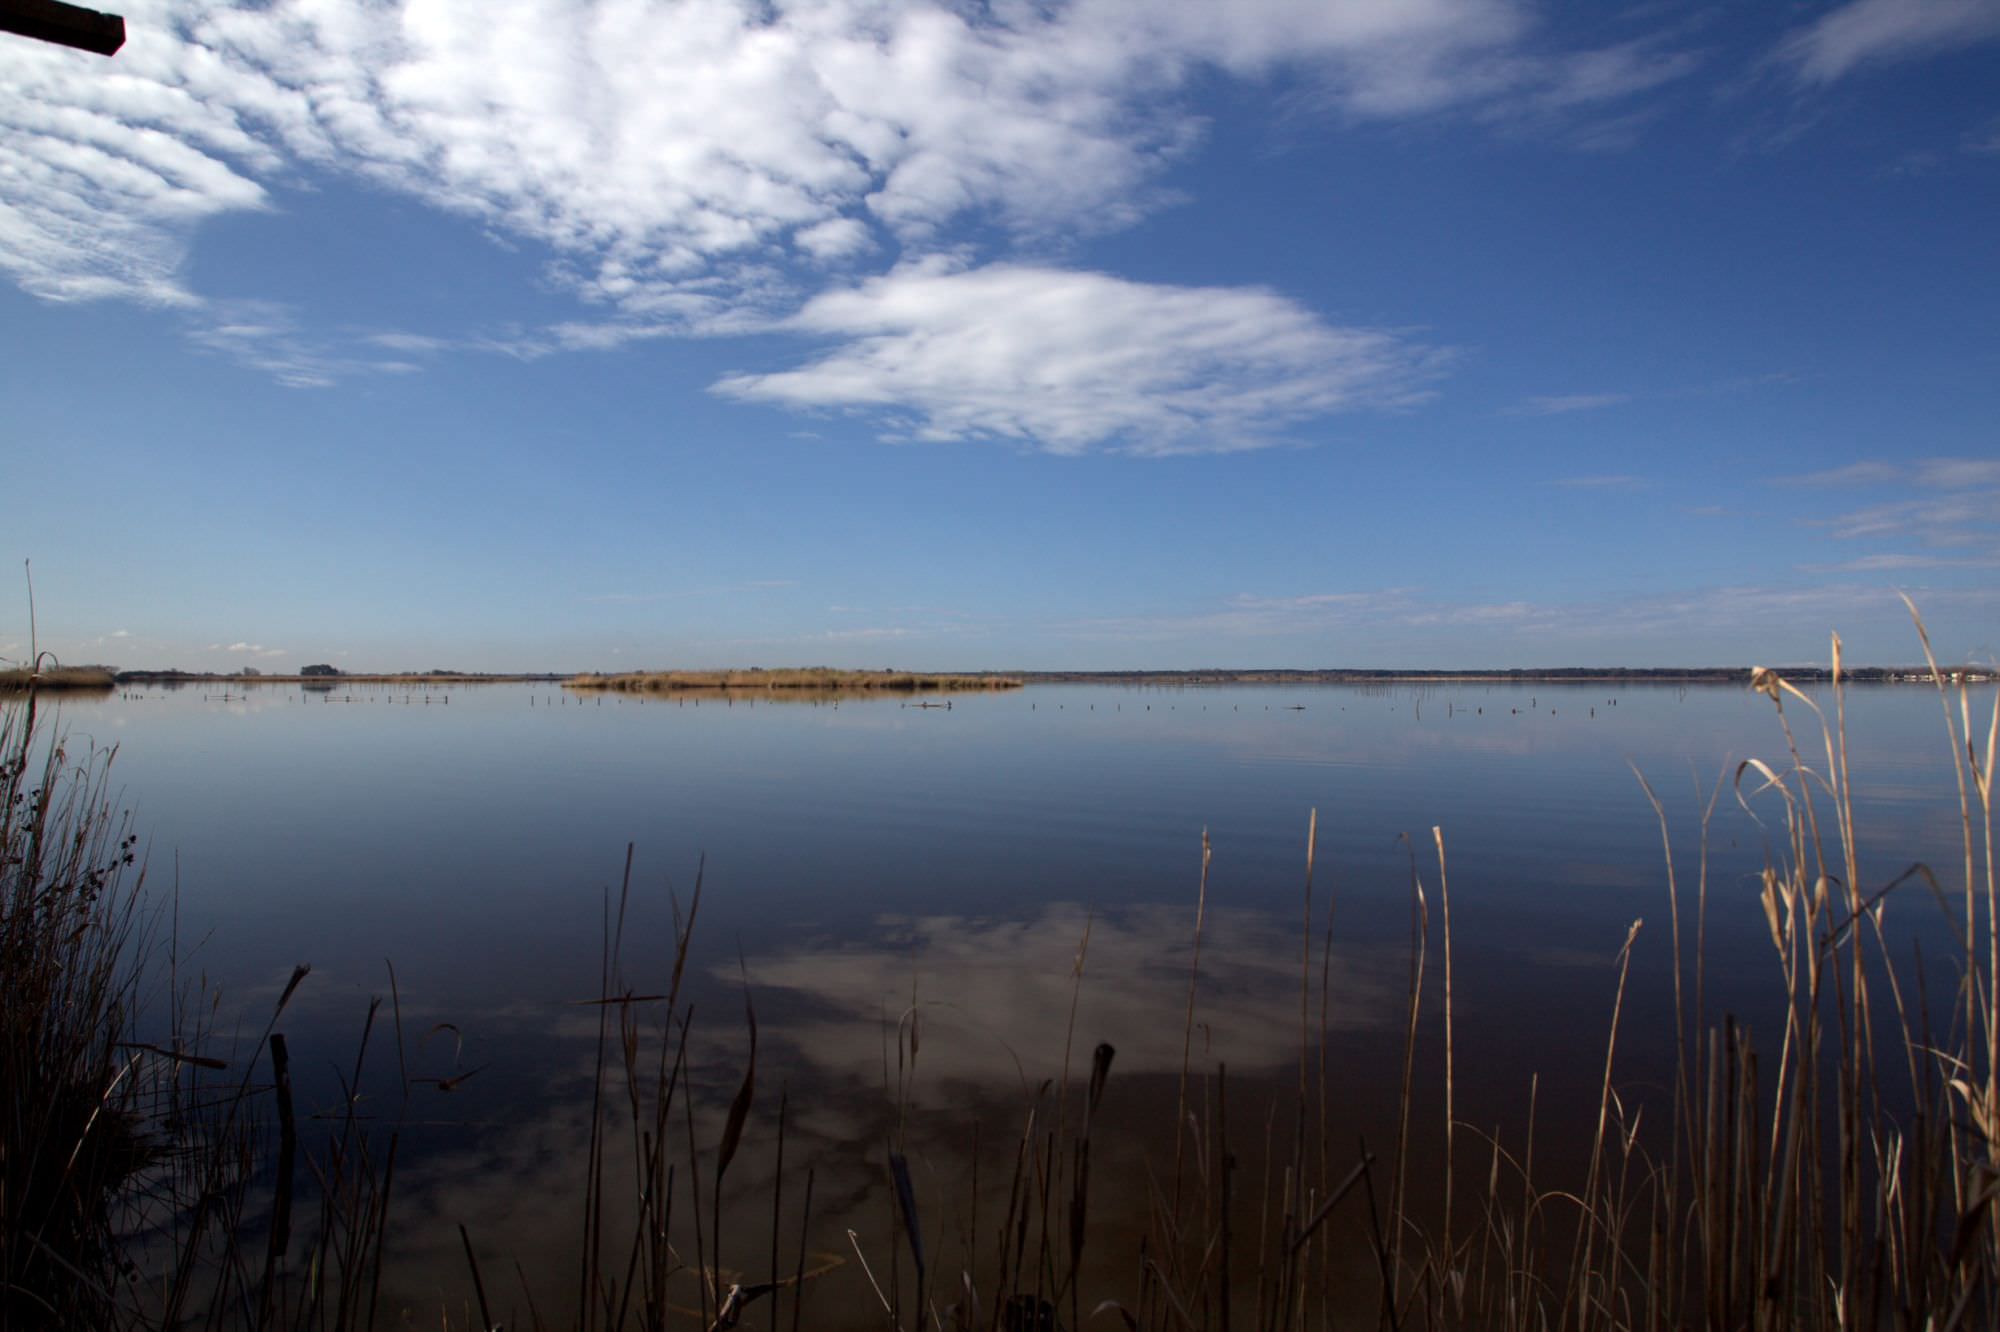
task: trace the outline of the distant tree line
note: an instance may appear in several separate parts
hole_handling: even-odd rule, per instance
[[[1752,673],[1751,667],[1718,666],[1714,667],[1582,667],[1462,669],[1229,669],[1105,671],[1023,671],[1010,673],[1029,683],[1082,682],[1122,682],[1168,685],[1188,684],[1265,683],[1275,684],[1480,681],[1511,682],[1748,683]],[[1841,678],[1859,684],[1930,678],[1929,666],[1844,668]],[[1833,673],[1825,666],[1782,666],[1775,669],[1788,680],[1804,683],[1831,681]],[[1984,680],[1994,677],[1991,667],[1939,667],[1946,679]]]

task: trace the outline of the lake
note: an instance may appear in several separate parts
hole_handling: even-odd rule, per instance
[[[674,964],[674,919],[701,893],[683,996],[699,1154],[709,1158],[748,1059],[746,992],[758,1029],[754,1090],[724,1214],[725,1272],[768,1277],[776,1185],[782,1274],[796,1261],[805,1169],[815,1171],[805,1247],[817,1327],[882,1321],[873,1286],[911,1280],[883,1162],[892,1148],[909,1161],[913,1201],[941,1254],[996,1230],[1035,1087],[1067,1076],[1077,1106],[1099,1042],[1116,1049],[1096,1123],[1092,1222],[1109,1237],[1086,1266],[1095,1291],[1130,1299],[1131,1248],[1172,1169],[1184,1057],[1199,1106],[1224,1086],[1244,1190],[1278,1189],[1304,1085],[1322,1176],[1392,1144],[1400,1101],[1417,875],[1429,926],[1412,1105],[1441,1123],[1443,895],[1434,827],[1448,854],[1455,1116],[1520,1138],[1533,1101],[1540,1158],[1557,1173],[1576,1164],[1595,1117],[1622,943],[1638,919],[1614,1080],[1635,1106],[1673,1084],[1670,911],[1659,824],[1635,768],[1666,805],[1691,954],[1703,811],[1720,782],[1707,839],[1706,1021],[1731,1011],[1775,1038],[1777,972],[1756,878],[1783,815],[1769,795],[1738,804],[1735,764],[1786,753],[1771,702],[1740,686],[1468,683],[1417,687],[1052,685],[953,697],[949,709],[893,697],[816,700],[569,696],[553,686],[146,688],[62,705],[70,746],[117,745],[113,784],[135,817],[179,977],[218,991],[217,1027],[240,1069],[295,963],[313,968],[283,1017],[305,1104],[338,1114],[371,995],[386,998],[357,1104],[377,1131],[404,1124],[384,1305],[409,1310],[469,1307],[460,1222],[481,1254],[496,1319],[526,1324],[525,1301],[571,1312],[577,1273],[606,935],[633,848],[616,992],[661,993]],[[1935,689],[1907,684],[1850,689],[1848,728],[1865,887],[1881,887],[1919,858],[1956,883],[1959,811]],[[1890,895],[1893,937],[1944,951],[1940,909],[1920,886]],[[1809,763],[1822,753],[1817,724],[1795,700],[1786,708]],[[1185,1021],[1199,897],[1203,930],[1193,1026]],[[1411,1189],[1438,1191],[1439,1161],[1418,1155]],[[1372,1311],[1366,1260],[1344,1275]],[[692,1310],[700,1294],[691,1276],[668,1302]],[[783,1165],[775,1157],[780,1092],[787,1115]],[[1309,901],[1307,823],[1317,813]]]

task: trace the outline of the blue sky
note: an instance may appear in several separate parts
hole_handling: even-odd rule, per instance
[[[0,555],[34,561],[41,642],[65,658],[134,666],[557,669],[804,663],[915,668],[1673,664],[1823,661],[1832,629],[1863,662],[1917,657],[1899,591],[1917,599],[1947,657],[2000,657],[2000,0],[1601,7],[1492,0],[902,2],[679,0],[149,0],[125,5],[129,44],[111,60],[0,37]],[[0,577],[0,657],[27,655],[26,595]]]

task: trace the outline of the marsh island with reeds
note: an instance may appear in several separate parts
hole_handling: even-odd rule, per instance
[[[566,679],[565,686],[572,689],[670,693],[682,691],[807,691],[820,694],[857,693],[910,694],[1013,690],[1022,687],[1022,679],[1005,674],[925,673],[894,671],[837,670],[826,668],[777,668],[771,669],[646,671],[616,674],[584,674]]]
[[[116,685],[116,672],[109,666],[83,665],[79,666],[46,666],[37,671],[24,667],[0,669],[0,692],[26,692],[31,686],[44,691],[91,690],[108,691]]]

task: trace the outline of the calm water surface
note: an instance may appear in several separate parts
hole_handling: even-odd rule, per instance
[[[1670,937],[1660,831],[1634,767],[1666,801],[1684,891],[1693,894],[1702,808],[1722,781],[1709,840],[1708,1003],[1752,1016],[1770,1013],[1771,944],[1754,898],[1768,833],[1739,806],[1729,782],[1737,760],[1785,753],[1771,703],[1744,688],[1468,685],[1441,687],[1036,687],[919,710],[894,698],[802,703],[567,698],[551,687],[151,689],[65,705],[69,738],[119,747],[113,771],[150,849],[150,885],[175,892],[181,969],[220,988],[222,1024],[250,1044],[295,962],[314,969],[283,1024],[312,1096],[335,1103],[334,1063],[350,1061],[369,995],[386,995],[393,961],[412,1076],[463,1080],[447,1095],[422,1082],[404,1117],[414,1123],[391,1287],[415,1308],[464,1299],[456,1221],[556,1293],[570,1277],[597,1016],[606,909],[634,847],[624,973],[635,989],[661,988],[671,961],[671,919],[703,876],[692,993],[697,1087],[720,1104],[735,1090],[744,1052],[742,974],[760,1020],[756,1137],[763,1153],[781,1085],[790,1095],[789,1199],[801,1160],[820,1162],[815,1246],[843,1251],[849,1224],[887,1245],[877,1180],[895,1109],[894,1031],[913,1007],[924,1025],[910,1103],[922,1136],[918,1191],[944,1210],[965,1188],[973,1123],[1004,1140],[1033,1083],[1060,1074],[1073,994],[1077,1076],[1098,1040],[1117,1047],[1107,1119],[1136,1180],[1176,1089],[1204,829],[1212,847],[1194,1064],[1226,1062],[1247,1103],[1297,1081],[1307,817],[1318,815],[1309,1010],[1316,1027],[1328,907],[1327,1057],[1343,1139],[1391,1132],[1410,959],[1412,847],[1441,947],[1435,826],[1448,850],[1460,1115],[1477,1123],[1520,1122],[1534,1071],[1559,1156],[1566,1095],[1592,1114],[1620,943],[1643,917],[1619,1072],[1637,1095],[1671,1077]],[[1865,876],[1884,884],[1912,860],[1955,863],[1958,811],[1935,691],[1909,686],[1852,690],[1847,699]],[[1942,939],[1935,906],[1911,889],[1890,910],[1911,935]],[[766,1200],[773,1165],[765,1152],[732,1172]],[[1099,1205],[1143,1214],[1138,1192]]]

